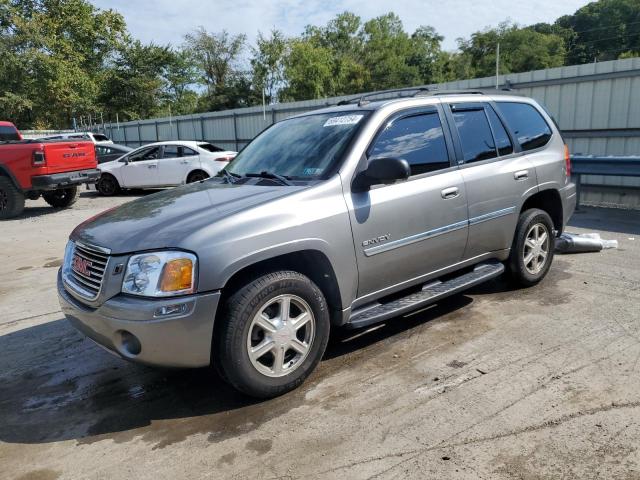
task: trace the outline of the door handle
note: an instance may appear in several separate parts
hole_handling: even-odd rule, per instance
[[[459,194],[459,189],[456,187],[448,187],[450,188],[446,188],[441,191],[441,195],[443,199],[449,199],[457,197]]]
[[[528,178],[528,170],[522,170],[514,173],[514,176],[515,180],[523,180]]]
[[[188,161],[184,160],[179,163],[183,164],[187,164],[190,162]]]
[[[150,169],[157,168],[157,165],[155,164],[150,164],[146,167]]]

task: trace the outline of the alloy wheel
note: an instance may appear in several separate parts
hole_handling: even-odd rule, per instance
[[[523,251],[523,260],[525,268],[530,274],[535,275],[542,271],[547,261],[551,239],[546,226],[541,223],[535,223],[528,231],[526,235]]]
[[[315,318],[312,310],[306,301],[296,295],[284,294],[271,299],[264,303],[258,310],[250,326],[247,338],[247,350],[249,358],[253,367],[265,376],[274,377],[286,376],[298,368],[304,361],[308,355],[315,336]]]

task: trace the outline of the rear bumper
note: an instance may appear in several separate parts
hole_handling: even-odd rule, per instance
[[[569,183],[560,190],[560,194],[562,202],[563,220],[563,231],[568,223],[576,208],[577,197],[576,192],[576,185],[573,183]]]
[[[36,176],[32,177],[31,181],[33,190],[52,190],[85,183],[94,183],[100,178],[100,170],[96,169],[86,169],[88,170],[83,170],[59,173],[55,174]]]
[[[59,301],[63,312],[73,326],[92,340],[112,353],[128,360],[155,366],[178,367],[204,367],[210,364],[211,348],[214,320],[220,296],[220,292],[193,295],[184,297],[157,299],[137,298],[121,295],[111,298],[97,308],[87,306],[77,300],[66,291],[59,271],[57,284]],[[159,307],[176,304],[185,304],[184,313],[168,317],[158,318],[153,315]]]

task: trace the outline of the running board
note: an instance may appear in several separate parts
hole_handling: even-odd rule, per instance
[[[383,304],[378,302],[367,305],[354,311],[345,327],[354,329],[377,323],[427,306],[449,296],[463,291],[469,288],[501,275],[504,271],[504,264],[497,262],[479,264],[471,271],[445,281],[438,280],[423,285],[421,291],[412,293],[404,297]]]

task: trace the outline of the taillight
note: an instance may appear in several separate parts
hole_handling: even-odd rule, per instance
[[[34,151],[33,153],[32,162],[32,166],[37,167],[41,167],[45,165],[46,165],[46,160],[44,151]]]
[[[566,176],[569,177],[571,176],[571,162],[569,150],[568,146],[565,143],[564,147],[565,161]]]
[[[234,159],[236,157],[234,156],[228,156],[224,157],[220,157],[216,159],[217,161],[228,162]]]

